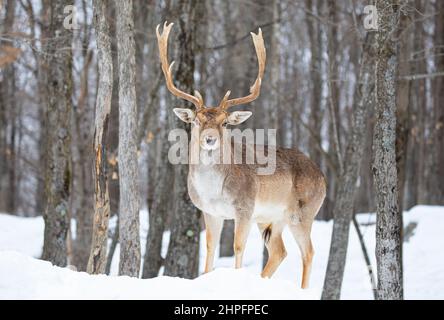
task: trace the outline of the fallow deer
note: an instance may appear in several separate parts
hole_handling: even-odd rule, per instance
[[[207,254],[205,268],[205,272],[212,271],[216,246],[219,242],[224,219],[235,219],[234,247],[235,259],[235,268],[240,268],[247,237],[251,226],[255,221],[263,235],[268,252],[269,258],[262,272],[262,277],[271,277],[287,254],[282,238],[283,228],[288,226],[300,249],[303,266],[301,287],[307,289],[314,252],[310,236],[313,221],[323,203],[326,193],[326,184],[324,176],[316,164],[298,150],[269,146],[268,152],[276,152],[275,172],[270,175],[257,175],[258,164],[226,164],[222,163],[206,164],[189,164],[188,185],[188,193],[193,204],[203,212],[206,229]],[[183,92],[174,85],[172,75],[173,63],[169,64],[167,55],[168,39],[173,24],[165,23],[161,34],[156,28],[162,70],[166,80],[167,87],[172,94],[194,104],[195,110],[184,108],[175,108],[174,113],[183,121],[191,124],[192,136],[189,150],[200,152],[220,149],[227,143],[233,143],[222,138],[227,125],[237,125],[248,119],[253,113],[248,111],[228,112],[228,108],[251,102],[258,98],[265,67],[266,54],[261,29],[257,34],[251,33],[259,64],[257,77],[247,96],[229,100],[229,90],[217,107],[206,107],[200,93],[195,91],[194,95]]]

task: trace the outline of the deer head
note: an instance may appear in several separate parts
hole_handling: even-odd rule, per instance
[[[224,130],[227,125],[237,125],[247,120],[253,113],[249,111],[240,111],[228,112],[229,108],[237,105],[246,104],[253,101],[259,96],[260,92],[261,83],[264,72],[266,57],[266,53],[261,28],[257,34],[251,33],[257,56],[259,66],[257,77],[253,85],[250,89],[250,94],[239,98],[229,99],[230,91],[227,92],[217,107],[208,107],[205,105],[201,94],[196,90],[193,95],[184,92],[175,87],[172,77],[172,69],[174,61],[169,65],[167,53],[168,39],[173,23],[168,24],[165,22],[162,33],[159,32],[160,25],[157,26],[156,31],[158,41],[159,51],[162,69],[165,77],[168,90],[174,95],[190,102],[195,106],[195,110],[184,108],[175,108],[173,111],[179,119],[187,123],[191,123],[194,129],[199,131],[199,143],[200,147],[206,150],[213,150],[219,148],[221,139]]]

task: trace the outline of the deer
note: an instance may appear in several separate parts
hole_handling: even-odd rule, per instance
[[[256,172],[260,164],[234,163],[189,163],[187,182],[188,192],[191,201],[203,214],[206,231],[206,248],[205,273],[212,271],[216,249],[219,243],[224,220],[234,219],[234,242],[235,269],[241,268],[244,251],[251,226],[256,223],[263,237],[269,258],[261,274],[265,278],[271,278],[287,254],[281,234],[287,225],[299,248],[302,261],[302,275],[301,286],[304,290],[308,286],[314,251],[311,239],[311,230],[314,219],[322,205],[326,194],[326,180],[318,165],[297,149],[269,146],[268,152],[275,152],[275,169],[272,174],[260,175]],[[165,22],[161,34],[158,25],[156,29],[161,65],[167,88],[172,94],[193,104],[195,108],[174,108],[173,112],[182,121],[191,125],[190,154],[194,152],[210,152],[218,150],[233,142],[223,138],[228,126],[237,126],[252,116],[252,111],[237,111],[229,112],[230,107],[248,104],[258,98],[265,69],[266,51],[260,27],[257,34],[251,32],[258,62],[258,73],[255,81],[250,88],[250,93],[243,97],[229,99],[231,91],[227,91],[218,106],[206,106],[201,94],[195,90],[194,95],[182,91],[175,86],[172,75],[173,62],[168,64],[168,38],[173,24]],[[253,144],[252,148],[259,147]]]

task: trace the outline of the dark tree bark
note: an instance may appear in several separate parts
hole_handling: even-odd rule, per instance
[[[15,59],[14,53],[16,49],[8,42],[0,40],[0,47],[6,47],[11,49],[8,61],[1,69],[0,92],[0,211],[15,214],[17,205],[16,162],[16,135],[17,131],[16,124],[17,115],[16,78],[16,67],[14,63]],[[13,28],[15,19],[16,1],[8,0],[5,4],[5,15],[0,28],[0,33],[7,35],[14,31]]]
[[[117,36],[119,71],[119,139],[118,154],[120,189],[119,231],[120,253],[119,274],[137,277],[139,276],[140,262],[141,257],[140,248],[139,221],[139,200],[137,150],[137,105],[135,87],[135,47],[134,34],[133,5],[131,0],[125,1],[115,0],[117,23]]]
[[[72,31],[63,26],[64,17],[63,10],[68,5],[72,5],[72,1],[67,0],[51,1],[49,24],[49,39],[45,48],[47,69],[48,89],[46,115],[46,123],[48,130],[46,145],[47,160],[45,178],[46,206],[44,214],[45,227],[42,259],[47,260],[58,266],[65,266],[67,262],[67,249],[66,240],[70,223],[69,219],[70,215],[69,208],[71,188],[71,139],[70,132],[72,109],[72,52],[71,48],[73,36]]]
[[[326,27],[327,39],[328,70],[327,77],[328,98],[327,102],[329,114],[329,157],[333,160],[332,165],[327,167],[326,173],[328,181],[331,181],[328,188],[325,204],[321,209],[316,218],[320,220],[329,220],[333,218],[333,208],[337,185],[337,179],[343,171],[342,154],[340,143],[339,129],[341,124],[339,114],[339,92],[338,83],[332,80],[339,78],[338,69],[338,64],[336,60],[337,48],[337,37],[338,30],[336,1],[331,0],[327,1],[329,23]]]
[[[322,83],[322,38],[320,25],[316,21],[314,17],[307,14],[306,22],[309,39],[309,43],[311,55],[310,64],[310,68],[312,88],[310,107],[310,117],[309,124],[314,133],[317,137],[321,137],[322,119],[321,107]],[[321,153],[317,147],[317,143],[312,134],[310,137],[309,148],[310,158],[319,165],[321,164]],[[306,0],[306,9],[310,11],[320,12],[322,6],[322,2],[317,3],[316,0],[314,6],[312,0]],[[317,10],[313,9],[317,7]]]
[[[168,198],[169,192],[173,187],[173,173],[172,168],[168,160],[168,150],[170,145],[166,142],[168,139],[168,126],[164,111],[169,112],[169,102],[170,96],[166,97],[166,103],[163,107],[167,110],[161,110],[159,95],[159,89],[161,84],[163,84],[163,75],[160,69],[157,68],[158,60],[157,44],[152,41],[147,61],[153,61],[156,66],[151,77],[148,82],[150,89],[146,94],[144,101],[144,109],[141,110],[138,140],[140,149],[143,141],[145,141],[148,147],[147,168],[148,166],[147,179],[148,182],[146,195],[148,212],[148,222],[149,226],[142,272],[142,278],[152,278],[157,276],[163,263],[163,259],[161,255],[162,243],[163,234],[165,230],[169,204]],[[155,30],[156,11],[153,8],[148,14],[147,19],[150,23],[144,27],[150,30]],[[161,15],[164,16],[169,7],[166,6]],[[146,90],[147,82],[144,85]]]
[[[198,276],[199,256],[200,220],[201,215],[189,198],[187,187],[188,165],[176,165],[174,169],[174,187],[173,191],[174,197],[173,214],[171,232],[171,236],[167,255],[165,261],[165,270],[164,274],[170,276],[178,276],[186,278],[194,278]],[[196,16],[196,6],[204,4],[203,2],[195,0],[186,1],[184,0],[178,0],[177,9],[181,11],[178,15],[178,22],[176,25],[176,31],[178,35],[176,39],[178,59],[176,59],[177,71],[174,77],[177,86],[186,92],[193,92],[194,82],[193,76],[195,68],[195,48],[197,35],[196,30],[199,17]],[[172,121],[175,128],[179,128],[186,129],[190,135],[190,131],[189,126],[177,119],[170,109],[168,117],[173,117]]]
[[[434,120],[432,124],[433,128],[433,144],[436,148],[436,150],[432,150],[432,155],[435,159],[434,163],[436,166],[434,177],[435,189],[433,203],[439,205],[444,205],[444,143],[442,139],[444,136],[444,77],[442,76],[434,79],[434,90],[433,94],[434,106]],[[436,72],[444,72],[444,66],[444,1],[436,1],[435,3],[437,15],[435,22],[435,29],[434,46],[441,49],[440,54],[437,54],[435,58]]]
[[[80,271],[86,271],[88,260],[90,254],[93,222],[91,213],[94,207],[93,200],[93,181],[91,173],[93,170],[93,155],[90,151],[92,136],[92,118],[93,110],[88,101],[89,95],[89,72],[93,56],[93,51],[87,49],[89,42],[89,36],[87,34],[84,40],[83,65],[80,82],[80,91],[78,101],[73,113],[74,121],[72,136],[73,146],[72,166],[73,178],[73,194],[71,207],[76,224],[75,230],[76,234],[74,241],[72,243],[72,264]],[[90,32],[85,30],[84,34]]]
[[[108,155],[108,176],[109,186],[110,208],[111,216],[118,214],[119,210],[120,196],[119,179],[117,155],[119,136],[119,67],[117,53],[116,21],[115,2],[113,1],[108,1],[107,10],[107,14],[109,21],[111,40],[111,48],[113,67],[113,89],[111,103],[110,119],[109,123],[107,143],[107,149],[110,151]]]
[[[398,199],[395,142],[396,138],[396,80],[398,61],[397,44],[393,36],[398,26],[398,8],[395,0],[379,0],[377,4],[379,19],[379,28],[376,34],[377,40],[376,79],[376,120],[373,143],[374,159],[372,168],[375,182],[377,206],[376,245],[377,270],[378,280],[377,299],[384,300],[403,299],[401,248],[402,244],[401,237],[402,226],[401,221],[401,215],[398,209]]]
[[[172,166],[168,161],[169,144],[165,143],[168,139],[168,126],[164,125],[156,141],[159,145],[159,152],[157,156],[155,171],[155,185],[153,201],[149,213],[149,226],[144,261],[142,278],[152,278],[157,276],[164,260],[161,256],[163,234],[165,230],[168,206],[170,195],[169,191],[173,189],[173,170]]]
[[[225,220],[220,239],[220,248],[219,253],[220,257],[230,257],[234,255],[234,220]],[[236,38],[236,30],[235,25],[233,21],[232,15],[232,9],[230,5],[230,1],[223,1],[223,15],[226,17],[223,22],[224,34],[224,42],[228,43]],[[233,67],[232,62],[229,58],[229,53],[227,49],[226,52],[227,57],[224,60],[222,83],[223,89],[230,88],[233,83],[233,80],[236,81],[235,74],[232,69]],[[237,59],[241,58],[238,55]]]
[[[409,118],[410,128],[410,139],[408,139],[408,156],[406,159],[407,163],[406,182],[406,205],[408,209],[416,204],[422,203],[422,189],[426,189],[423,182],[424,171],[425,133],[424,126],[425,118],[424,111],[426,103],[426,79],[420,79],[412,82],[409,96],[410,112]],[[424,47],[424,25],[419,21],[414,22],[414,32],[412,32],[413,42],[413,52],[421,52]],[[414,55],[415,60],[411,62],[411,70],[413,74],[424,74],[426,71],[426,64],[424,59]],[[414,6],[418,12],[423,12],[424,9],[421,0],[415,0]]]
[[[72,160],[73,196],[71,201],[72,215],[76,222],[75,235],[72,244],[72,263],[80,271],[86,271],[88,260],[90,255],[93,223],[93,217],[91,213],[94,209],[94,192],[92,172],[93,170],[93,154],[91,151],[91,141],[93,140],[94,110],[90,101],[90,96],[92,84],[90,82],[90,71],[93,64],[94,50],[89,49],[92,32],[92,26],[86,22],[81,28],[81,50],[82,68],[78,85],[79,89],[77,103],[74,107],[73,119],[72,144]],[[88,20],[88,4],[83,0],[81,8],[84,22]]]
[[[219,253],[220,257],[232,257],[234,254],[234,220],[225,220],[221,235],[220,246],[220,248]],[[268,258],[268,253],[266,257],[265,259],[264,257],[265,263]],[[267,253],[269,252],[266,250],[263,251]]]
[[[410,94],[411,81],[402,79],[411,72],[409,59],[412,51],[412,39],[411,35],[410,18],[407,14],[401,14],[399,28],[399,66],[397,70],[397,74],[396,103],[397,107],[396,114],[396,160],[398,183],[397,181],[398,195],[398,208],[402,226],[404,202],[404,195],[406,176],[406,163],[408,142],[409,138],[410,126],[409,120],[410,110],[409,92]]]
[[[40,53],[36,47],[36,41],[33,42],[34,47],[33,52],[37,65],[36,73],[38,93],[38,102],[40,106],[38,109],[38,119],[39,125],[38,142],[39,146],[45,146],[47,139],[47,131],[45,111],[44,105],[46,104],[47,91],[47,77],[48,73],[45,69],[47,68],[44,55]],[[35,210],[37,214],[43,214],[46,207],[45,184],[44,174],[39,173],[37,176],[36,195],[36,201]],[[40,25],[40,42],[43,43],[45,39],[49,39],[49,13],[47,1],[42,1],[42,7],[39,19]],[[34,8],[31,1],[27,1],[27,10],[30,23],[33,25],[31,33],[35,39],[36,18],[35,17]],[[43,172],[46,165],[46,147],[41,147],[38,151],[38,167]]]
[[[95,190],[94,195],[94,213],[93,236],[91,244],[91,250],[88,263],[87,271],[93,274],[104,273],[106,265],[107,239],[107,235],[110,209],[108,183],[106,147],[107,147],[106,139],[110,113],[113,84],[113,68],[111,50],[111,42],[106,14],[106,6],[107,2],[104,0],[94,0],[94,17],[95,29],[98,53],[99,85],[97,95],[95,115],[94,151],[95,157],[93,173]]]
[[[335,205],[333,209],[334,221],[332,237],[326,275],[323,288],[322,299],[339,299],[340,295],[346,259],[350,224],[353,216],[354,197],[356,189],[356,183],[358,176],[364,147],[365,135],[367,128],[367,117],[369,109],[372,105],[372,98],[371,94],[374,86],[373,71],[373,35],[368,34],[363,44],[361,59],[361,67],[355,91],[353,114],[350,134],[345,156],[343,163],[344,170],[339,179]]]

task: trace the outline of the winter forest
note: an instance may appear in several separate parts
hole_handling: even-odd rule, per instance
[[[444,1],[436,0],[114,0],[0,0],[0,299],[234,299],[444,299],[444,256],[442,251],[444,220]],[[277,173],[271,178],[256,177],[245,166],[225,165],[239,173],[226,176],[221,188],[232,180],[233,195],[215,198],[218,176],[202,173],[191,165],[171,163],[172,129],[182,129],[189,138],[195,128],[218,120],[224,118],[217,130],[225,130],[226,123],[236,129],[276,129],[277,150]],[[242,216],[257,211],[264,199],[282,199],[288,183],[289,201],[295,201],[299,215],[286,225],[257,218],[253,223]],[[234,208],[233,215],[224,220],[205,212],[204,203],[210,208]],[[281,206],[292,207],[279,200],[271,200],[262,206],[273,219]],[[320,193],[319,212],[307,209]],[[220,106],[213,120],[205,109]],[[316,184],[315,173],[325,178],[325,185]],[[199,174],[206,177],[193,184]]]

